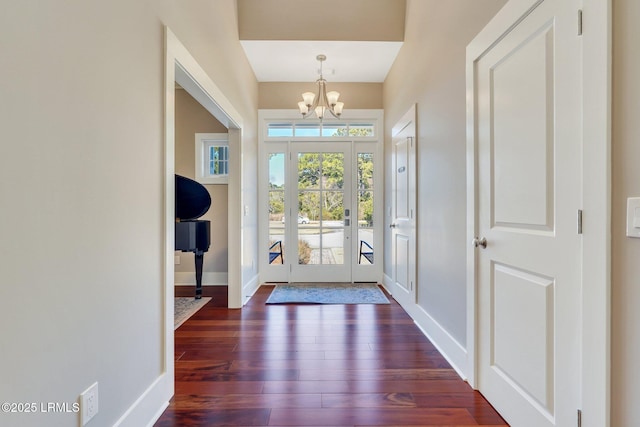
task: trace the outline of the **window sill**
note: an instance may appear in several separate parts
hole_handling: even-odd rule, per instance
[[[219,184],[228,184],[228,175],[223,175],[225,176],[219,176],[213,177],[215,176],[204,177],[200,176],[196,177],[196,181],[202,184],[210,184],[214,185]]]

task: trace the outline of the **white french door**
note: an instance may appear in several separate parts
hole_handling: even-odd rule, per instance
[[[261,246],[265,250],[261,254],[261,280],[267,282],[379,282],[382,274],[382,210],[381,183],[382,166],[377,163],[382,159],[379,143],[368,141],[319,141],[265,143],[263,154],[265,159],[261,196],[266,209],[260,229],[264,230]]]
[[[289,196],[290,206],[285,215],[285,226],[288,230],[294,244],[287,247],[287,256],[291,261],[290,282],[351,282],[352,244],[351,233],[352,219],[351,198],[352,194],[351,145],[347,143],[325,143],[296,142],[291,144],[289,170],[292,184]]]

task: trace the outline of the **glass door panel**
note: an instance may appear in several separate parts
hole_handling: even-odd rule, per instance
[[[373,217],[372,213],[373,207],[373,191],[360,191],[358,195],[358,240],[360,245],[358,263],[361,264],[374,264],[374,236]]]
[[[298,264],[292,267],[292,282],[351,281],[350,214],[350,192],[344,190],[350,188],[350,147],[346,144],[325,144],[312,146],[308,143],[295,143],[292,158],[295,163],[292,167],[297,171],[297,184],[296,193],[297,207],[291,211],[296,215],[293,234],[298,242]]]
[[[357,229],[358,235],[358,264],[374,264],[375,260],[375,244],[373,232],[374,226],[374,154],[370,152],[359,152],[357,155],[357,217],[358,225]]]
[[[382,213],[382,198],[376,192],[381,191],[382,179],[382,168],[376,162],[382,160],[382,153],[376,143],[363,143],[355,145],[354,156],[354,184],[354,220],[358,225],[353,228],[354,250],[354,258],[352,274],[353,281],[365,282],[378,281],[382,275],[382,268],[384,252],[382,241],[383,234],[382,229],[383,218]]]
[[[298,190],[298,214],[297,219],[298,249],[298,264],[304,265],[321,264],[317,260],[318,257],[313,248],[320,248],[320,229],[320,191],[304,191]]]
[[[269,187],[268,191],[269,209],[269,264],[272,265],[284,264],[285,234],[285,178],[286,166],[285,161],[286,157],[284,152],[276,152],[274,153],[269,153],[269,161],[268,165],[269,177]]]

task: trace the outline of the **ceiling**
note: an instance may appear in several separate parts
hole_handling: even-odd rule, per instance
[[[257,78],[258,82],[312,82],[318,78],[319,68],[319,63],[316,59],[317,54],[324,54],[327,58],[323,65],[323,72],[324,78],[331,82],[383,82],[387,75],[402,45],[402,42],[387,41],[383,42],[375,41],[322,41],[274,40],[242,40],[241,43]]]

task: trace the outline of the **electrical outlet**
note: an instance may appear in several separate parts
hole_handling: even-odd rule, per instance
[[[92,385],[80,395],[81,405],[81,425],[83,426],[87,424],[98,412],[99,408],[98,397],[98,383],[96,382]]]
[[[174,265],[180,265],[181,261],[181,257],[179,255],[175,255],[174,258]]]

